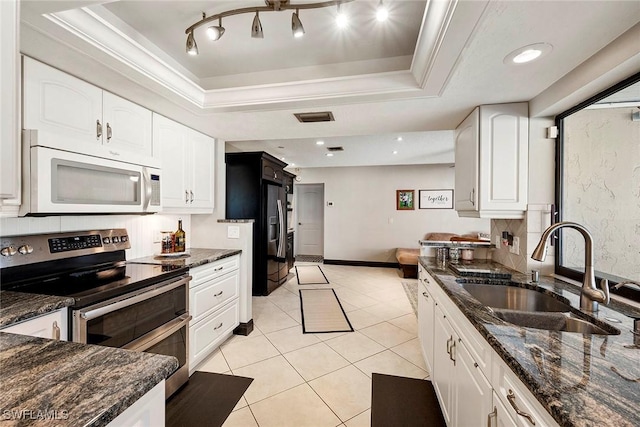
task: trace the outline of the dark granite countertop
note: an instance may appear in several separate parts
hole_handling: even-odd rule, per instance
[[[633,327],[633,317],[640,317],[640,310],[615,300],[606,306],[601,304],[599,311],[592,316],[603,326],[614,327],[622,332],[618,335],[585,335],[577,333],[550,331],[516,326],[500,319],[463,289],[456,279],[469,280],[469,276],[460,278],[433,258],[420,257],[419,261],[429,272],[444,291],[505,362],[561,426],[581,427],[594,426],[640,426],[640,412],[638,406],[640,395],[640,347],[634,346]],[[535,287],[564,296],[572,303],[572,313],[579,314],[579,288],[551,277],[542,276]],[[512,281],[517,282],[516,286],[532,288],[528,275],[513,272]],[[608,319],[617,319],[621,323],[613,323]]]
[[[106,425],[178,368],[178,360],[173,357],[106,347],[18,335],[0,332],[0,382],[2,389],[0,396],[0,425],[5,426],[42,425],[99,427]],[[30,419],[38,414],[52,414],[57,416],[56,422]],[[7,411],[28,411],[24,415],[25,419],[12,419]]]
[[[158,256],[152,256],[134,259],[126,261],[129,263],[166,265],[174,265],[185,266],[189,268],[193,268],[241,253],[242,251],[238,249],[215,249],[191,248],[187,250],[188,254],[174,257]]]
[[[0,328],[7,326],[52,312],[62,308],[71,306],[74,302],[74,298],[20,293],[22,292],[0,291]]]

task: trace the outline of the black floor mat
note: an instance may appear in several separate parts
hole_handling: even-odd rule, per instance
[[[188,383],[168,400],[166,404],[166,427],[198,427],[203,426],[212,427],[221,426],[231,413],[242,396],[253,380],[252,378],[197,371],[191,376]]]
[[[373,373],[372,384],[371,427],[446,427],[444,419],[431,381]]]

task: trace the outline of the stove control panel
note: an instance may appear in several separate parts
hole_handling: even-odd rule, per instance
[[[92,254],[103,252],[118,251],[131,248],[128,234],[126,229],[109,229],[105,230],[80,231],[61,233],[0,237],[0,268],[10,267]]]

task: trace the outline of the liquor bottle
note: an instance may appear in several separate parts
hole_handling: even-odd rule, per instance
[[[186,249],[186,234],[182,228],[182,220],[178,220],[178,228],[176,232],[174,233],[175,239],[174,251],[177,252],[184,252]]]

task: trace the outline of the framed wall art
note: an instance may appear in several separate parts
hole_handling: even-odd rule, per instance
[[[453,209],[453,189],[443,189],[441,190],[419,190],[419,209]]]
[[[414,199],[415,190],[396,190],[396,206],[397,210],[415,210]]]

